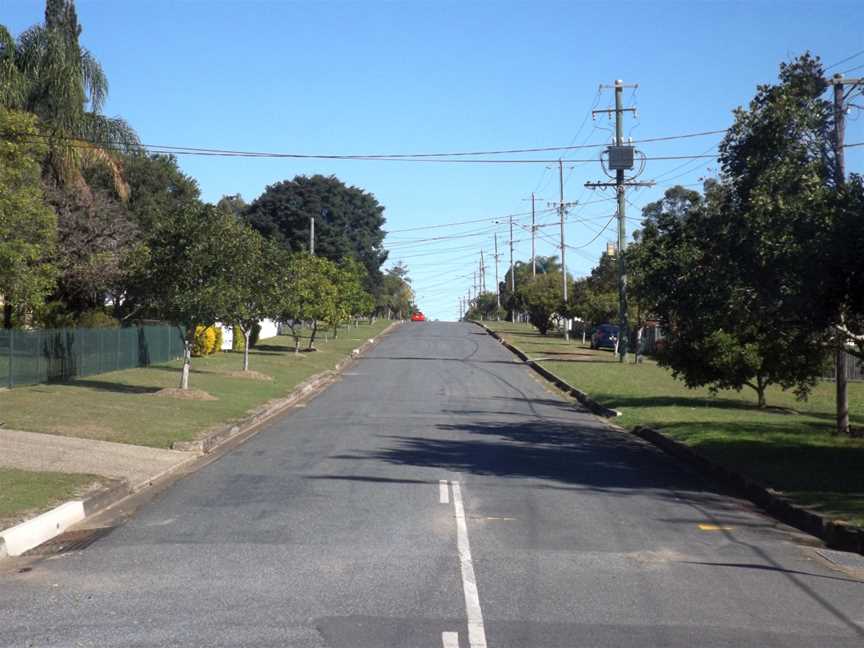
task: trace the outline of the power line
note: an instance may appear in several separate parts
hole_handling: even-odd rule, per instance
[[[425,226],[420,226],[408,228],[404,228],[395,230],[385,230],[389,234],[440,228],[479,223],[483,222],[498,221],[512,217],[529,216],[531,211],[509,214],[502,216],[484,218],[465,221],[454,222]],[[545,209],[539,211],[554,211],[554,209]]]
[[[398,154],[305,154],[286,152],[249,151],[239,150],[140,143],[136,146],[151,152],[181,155],[228,157],[275,158],[300,159],[376,161],[397,161],[464,162],[460,160],[448,160],[439,158],[459,157],[477,155],[495,155],[516,153],[546,152],[607,147],[607,143],[588,144],[573,146],[542,147],[465,152]],[[119,146],[116,142],[92,139],[23,133],[16,136],[25,139],[35,137],[70,141],[72,147],[89,148],[94,145],[111,150],[126,152],[136,147]],[[724,129],[636,140],[632,143],[649,143],[698,137],[726,132]],[[558,160],[522,159],[504,160],[483,160],[463,160],[468,163],[557,163]],[[686,159],[685,155],[648,158],[653,160],[672,159]],[[595,159],[569,159],[568,162],[595,162]]]
[[[486,236],[491,232],[493,228],[484,228],[483,230],[469,233],[458,234],[420,239],[414,239],[402,241],[394,241],[387,244],[388,249],[392,246],[405,246],[410,247],[415,245],[426,244],[431,242],[452,240],[468,238],[475,238],[479,236]]]
[[[617,216],[617,214],[613,214],[609,219],[604,227],[588,242],[580,246],[566,246],[575,250],[584,248],[589,246],[593,243],[607,230],[609,226]]]
[[[857,57],[864,54],[864,50],[861,50],[843,59],[832,64],[824,69],[825,72],[839,65]]]

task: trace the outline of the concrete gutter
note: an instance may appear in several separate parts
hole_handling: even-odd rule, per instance
[[[334,369],[317,374],[300,384],[286,397],[272,401],[237,424],[224,427],[209,434],[202,439],[194,442],[175,443],[172,449],[195,452],[189,459],[131,486],[127,480],[111,480],[82,499],[68,501],[40,515],[0,532],[0,559],[18,556],[64,532],[71,527],[126,500],[141,491],[157,484],[163,484],[175,475],[186,474],[206,465],[208,460],[193,465],[192,461],[223,447],[228,451],[257,432],[262,424],[299,403],[319,394],[337,379],[340,373],[354,364],[357,358],[377,344],[383,336],[388,334],[402,322],[394,322],[375,337],[368,340],[335,365]]]
[[[828,547],[858,553],[864,555],[864,529],[836,521],[793,503],[780,493],[764,486],[740,473],[729,469],[699,453],[694,449],[651,428],[643,426],[637,426],[631,430],[625,430],[647,441],[698,470],[703,475],[709,477],[735,493],[751,501],[777,520],[794,527],[823,540]],[[618,413],[599,404],[584,393],[528,358],[521,350],[506,342],[495,332],[478,321],[472,322],[480,326],[535,370],[565,392],[573,395],[591,411],[605,417],[613,416]],[[601,411],[596,412],[592,404]]]

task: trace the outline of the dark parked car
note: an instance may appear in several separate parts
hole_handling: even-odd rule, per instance
[[[611,324],[601,324],[595,331],[592,336],[590,345],[592,349],[608,348],[614,350],[618,339],[619,327]]]

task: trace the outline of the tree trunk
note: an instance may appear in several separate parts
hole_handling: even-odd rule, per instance
[[[313,347],[317,331],[318,326],[317,324],[317,320],[313,320],[313,324],[309,342],[308,349],[313,349]]]
[[[844,436],[850,435],[851,430],[849,424],[848,401],[846,367],[846,351],[842,344],[835,353],[836,405],[836,428],[835,433]]]
[[[338,334],[338,322],[334,324],[334,326],[333,330],[334,334],[333,338],[334,340],[337,338]]]
[[[3,329],[12,329],[12,323],[13,309],[12,304],[7,301],[4,301],[3,314]],[[6,299],[4,296],[4,300]]]
[[[765,391],[767,387],[761,376],[757,376],[757,388],[758,406],[760,409],[766,407]]]
[[[189,377],[191,365],[191,356],[192,344],[187,338],[184,342],[184,360],[181,375],[181,379],[180,388],[184,390],[189,389]]]
[[[248,371],[249,367],[249,344],[251,332],[251,328],[247,329],[243,329],[243,332],[245,341],[244,350],[243,367],[243,371]]]

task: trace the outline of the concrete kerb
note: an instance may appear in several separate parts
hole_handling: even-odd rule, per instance
[[[729,469],[700,454],[690,447],[665,435],[654,429],[643,426],[636,426],[630,432],[695,467],[732,491],[740,494],[780,521],[821,539],[831,548],[864,554],[864,530],[832,519],[793,503],[781,493],[774,491],[739,473]]]
[[[86,519],[113,506],[157,482],[163,481],[173,473],[179,473],[199,457],[210,453],[238,437],[245,434],[250,436],[262,423],[302,401],[320,392],[335,381],[339,374],[354,362],[358,356],[378,343],[383,336],[390,332],[402,322],[394,322],[378,335],[366,341],[347,358],[337,363],[334,369],[314,375],[299,385],[286,397],[267,404],[239,423],[215,431],[200,440],[181,444],[174,444],[174,449],[197,452],[198,454],[139,484],[131,485],[125,480],[109,480],[98,489],[81,499],[68,501],[40,515],[0,532],[0,560],[20,555],[62,533],[68,528]]]
[[[475,324],[481,327],[490,335],[497,340],[510,351],[522,360],[533,370],[552,383],[562,391],[572,396],[588,410],[596,415],[608,418],[618,417],[620,413],[613,409],[608,408],[595,401],[586,393],[574,387],[552,372],[527,356],[524,352],[504,340],[499,334],[478,321],[470,320]]]
[[[689,464],[725,487],[749,500],[780,521],[818,538],[831,548],[864,554],[864,530],[829,518],[793,503],[781,494],[765,487],[751,479],[727,468],[700,454],[688,446],[671,438],[652,428],[641,426],[628,430],[615,426],[615,428],[627,431],[658,447],[667,453]],[[495,332],[479,322],[474,321],[516,355],[566,393],[572,394],[584,405],[596,414],[586,400],[609,412],[615,412],[598,404],[585,394],[529,359],[523,352],[505,341]],[[585,401],[576,394],[583,394]],[[599,415],[609,417],[609,413]]]
[[[82,521],[87,517],[118,502],[134,492],[125,480],[111,480],[102,484],[99,488],[82,499],[68,501],[42,514],[0,532],[0,560],[8,556],[16,557],[62,533],[70,527]]]

